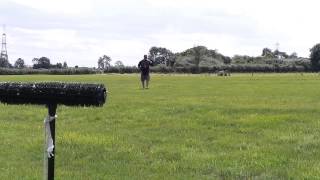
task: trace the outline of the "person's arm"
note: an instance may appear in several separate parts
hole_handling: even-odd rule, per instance
[[[141,60],[138,64],[138,68],[141,69]]]

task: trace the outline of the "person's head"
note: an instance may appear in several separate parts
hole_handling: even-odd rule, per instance
[[[144,60],[147,60],[147,55],[144,55]]]

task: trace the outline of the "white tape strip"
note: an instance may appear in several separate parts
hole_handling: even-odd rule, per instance
[[[46,136],[47,153],[49,158],[53,157],[54,156],[53,149],[54,151],[54,147],[51,131],[50,126],[50,122],[56,118],[58,116],[47,116],[44,120]]]

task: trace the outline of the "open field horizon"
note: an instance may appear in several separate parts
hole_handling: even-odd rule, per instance
[[[55,165],[56,179],[251,179],[320,179],[320,133],[319,112],[320,98],[320,75],[309,73],[289,73],[282,74],[233,74],[229,77],[220,77],[212,75],[151,74],[151,84],[148,90],[140,89],[139,74],[74,75],[70,76],[58,75],[42,75],[0,76],[0,82],[9,81],[55,81],[104,83],[107,87],[109,92],[106,104],[101,108],[79,108],[58,106],[56,128],[56,160]],[[41,179],[43,175],[43,165],[44,133],[43,120],[47,113],[46,107],[37,106],[21,106],[0,104],[0,179]]]

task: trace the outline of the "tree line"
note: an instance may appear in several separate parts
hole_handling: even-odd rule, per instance
[[[33,65],[32,68],[35,69],[59,69],[68,68],[67,62],[59,63],[61,62],[59,62],[55,64],[51,64],[50,59],[46,57],[42,57],[38,58],[33,58],[32,61]],[[4,58],[0,58],[0,68],[11,68],[22,69],[27,67],[24,60],[25,59],[19,58],[15,61],[13,65],[6,59]]]
[[[296,52],[289,53],[268,48],[263,48],[260,56],[235,55],[231,57],[219,53],[217,49],[209,49],[204,46],[196,46],[181,52],[174,53],[170,50],[164,47],[150,47],[148,54],[148,59],[153,61],[155,66],[151,67],[151,72],[168,73],[174,72],[179,73],[213,73],[222,70],[228,70],[232,72],[316,72],[320,70],[320,43],[313,46],[310,50],[310,54],[309,58],[299,57]],[[51,72],[63,74],[68,74],[76,71],[70,71],[67,62],[52,64],[49,58],[45,57],[41,57],[32,59],[33,66],[27,67],[23,59],[19,57],[12,66],[6,59],[0,57],[0,68],[2,68],[2,73],[8,72],[13,73],[14,71],[3,70],[3,68],[27,69],[42,70],[40,71],[29,71],[33,73],[39,73],[43,72],[47,69],[65,69],[68,71],[55,71],[53,70],[45,72]],[[117,61],[111,66],[112,58],[107,55],[102,55],[97,62],[98,68],[91,68],[90,73],[136,73],[140,70],[135,66],[127,66],[121,61]],[[76,66],[70,69],[77,69],[79,66]],[[17,71],[19,74],[26,71]],[[86,73],[88,68],[84,68]],[[77,71],[79,74],[81,71]]]
[[[228,70],[234,72],[312,72],[320,70],[320,44],[317,44],[310,49],[310,58],[299,57],[296,52],[289,53],[281,51],[277,49],[273,50],[269,48],[263,48],[260,56],[235,55],[231,57],[219,53],[217,49],[209,49],[204,46],[196,46],[188,49],[182,52],[174,53],[170,50],[164,47],[150,47],[148,54],[148,59],[153,61],[155,66],[151,67],[151,71],[165,73],[175,72],[180,73],[207,73],[205,72],[213,73],[222,70]],[[98,69],[102,70],[106,73],[111,72],[117,73],[127,72],[130,67],[125,66],[121,61],[117,61],[113,67],[111,64],[111,57],[104,55],[98,59]],[[136,71],[136,67],[131,67],[134,72]]]

